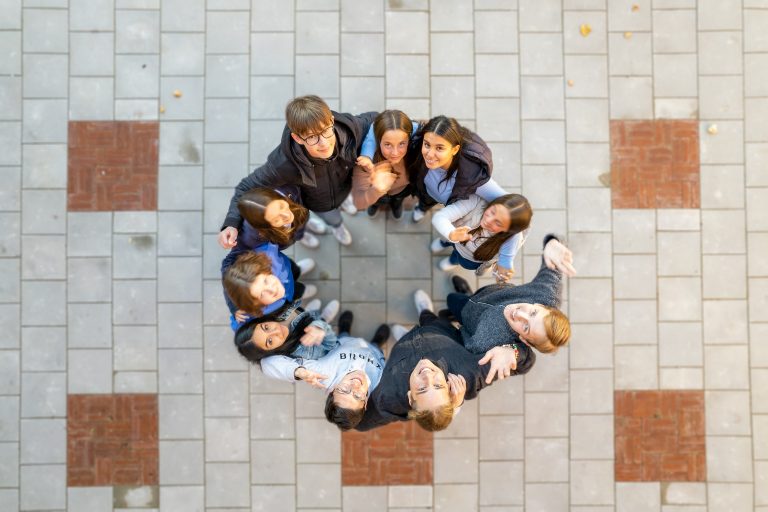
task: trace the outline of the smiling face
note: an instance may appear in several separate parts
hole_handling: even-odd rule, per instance
[[[460,149],[460,145],[452,145],[444,138],[432,132],[426,132],[423,137],[422,150],[422,154],[427,168],[431,170],[440,168],[444,169],[448,169],[453,161],[453,157],[457,154]]]
[[[511,224],[511,216],[509,210],[500,204],[496,204],[486,208],[481,219],[481,227],[493,234],[495,234],[508,231]]]
[[[398,129],[394,129],[392,130],[387,130],[382,136],[380,142],[380,150],[383,157],[392,164],[398,164],[403,158],[407,151],[409,136],[406,132]]]
[[[285,293],[285,289],[279,279],[272,274],[259,274],[251,284],[250,289],[251,296],[264,306],[269,305],[284,297]]]
[[[509,325],[520,337],[520,339],[528,343],[534,347],[539,344],[544,343],[548,340],[544,324],[544,318],[549,315],[549,311],[539,304],[521,303],[507,305],[504,309],[503,314]]]
[[[345,409],[349,409],[356,410],[364,407],[367,401],[369,386],[368,378],[363,370],[355,370],[347,373],[335,387],[333,391],[333,400],[336,405]]]
[[[257,325],[250,340],[261,350],[268,351],[274,350],[283,345],[289,333],[289,331],[287,327],[277,322],[264,322]]]
[[[333,118],[325,125],[320,127],[314,131],[297,135],[294,133],[291,134],[294,141],[303,146],[311,157],[319,159],[327,159],[332,157],[336,142],[336,138],[333,123]]]
[[[450,398],[448,385],[444,372],[431,361],[427,359],[422,359],[417,364],[411,373],[409,379],[409,384],[408,399],[412,409],[417,410],[433,409],[450,402]]]
[[[273,228],[279,228],[290,224],[294,221],[294,216],[290,209],[288,202],[278,198],[277,200],[271,201],[264,210],[264,218]]]

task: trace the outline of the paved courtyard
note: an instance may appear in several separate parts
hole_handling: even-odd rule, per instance
[[[768,0],[98,0],[0,0],[0,512],[150,510],[165,512],[324,511],[633,512],[768,512]],[[544,233],[561,233],[574,252],[578,275],[567,283],[565,308],[574,326],[571,346],[552,357],[541,355],[531,373],[494,385],[464,407],[448,430],[432,435],[406,423],[344,436],[322,418],[323,394],[306,386],[269,381],[235,353],[217,270],[224,253],[215,240],[234,185],[278,143],[286,101],[309,93],[321,95],[336,110],[354,112],[400,108],[416,120],[447,113],[478,132],[494,150],[494,178],[508,190],[526,195],[534,208],[532,233],[516,264],[518,284],[536,275]],[[352,334],[369,337],[380,322],[415,323],[412,291],[429,289],[440,307],[450,284],[428,248],[432,226],[359,215],[346,218],[355,242],[343,249],[327,234],[316,251],[297,246],[288,253],[319,261],[309,278],[325,301],[336,298],[357,315]]]

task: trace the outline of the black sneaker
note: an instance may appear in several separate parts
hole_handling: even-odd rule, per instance
[[[441,309],[438,313],[439,318],[447,320],[451,322],[456,321],[458,320],[449,309]]]
[[[385,345],[388,340],[390,336],[390,327],[386,324],[381,324],[377,329],[371,341],[375,345],[381,349]]]
[[[460,293],[468,295],[472,295],[472,290],[469,285],[467,281],[458,275],[454,275],[452,278],[452,282],[454,289],[457,293]]]
[[[395,199],[390,203],[390,207],[392,215],[394,219],[400,219],[402,215],[403,209],[402,205],[403,201],[402,199]]]
[[[375,204],[373,204],[367,208],[367,213],[369,217],[374,218],[378,215],[379,206]]]
[[[354,317],[353,313],[349,310],[345,310],[340,316],[338,322],[338,330],[339,334],[345,333],[350,334]]]

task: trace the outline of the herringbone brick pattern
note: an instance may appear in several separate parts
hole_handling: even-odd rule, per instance
[[[429,432],[422,430],[414,421],[393,423],[369,432],[345,432],[342,436],[342,485],[366,486],[377,485],[431,485],[433,481],[433,435]]]
[[[159,129],[158,122],[117,121],[99,122],[69,122],[68,165],[68,211],[79,211],[157,210],[158,143]]]
[[[158,408],[156,395],[142,394],[123,394],[119,395],[68,395],[67,436],[67,478],[69,486],[146,485],[158,485]]]
[[[698,123],[694,120],[662,120],[632,121],[614,120],[610,122],[612,208],[700,208],[700,179]]]
[[[615,391],[615,476],[617,481],[704,481],[706,476],[704,391]]]

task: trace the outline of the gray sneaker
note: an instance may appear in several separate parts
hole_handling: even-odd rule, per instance
[[[434,311],[434,307],[431,299],[429,295],[423,290],[419,289],[414,294],[414,301],[418,314],[425,310]]]
[[[352,238],[351,234],[343,223],[337,227],[332,228],[332,232],[334,236],[339,242],[341,245],[348,246],[352,243]]]

